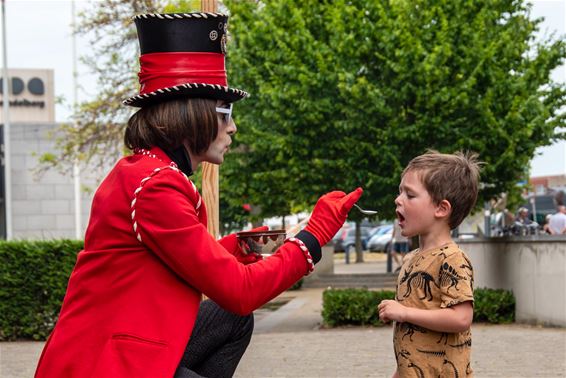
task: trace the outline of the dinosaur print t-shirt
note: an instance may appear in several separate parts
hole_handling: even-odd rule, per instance
[[[396,300],[405,306],[429,310],[446,308],[467,301],[473,301],[473,268],[467,256],[456,244],[450,243],[439,248],[423,251],[415,250],[406,256],[398,278],[396,293]],[[470,364],[471,330],[459,333],[449,333],[437,332],[405,322],[395,324],[394,333],[394,349],[400,377],[472,377],[472,371]]]

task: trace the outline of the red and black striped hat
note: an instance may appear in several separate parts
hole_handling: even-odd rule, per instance
[[[215,99],[234,102],[248,96],[248,92],[228,87],[225,65],[225,60],[228,16],[218,13],[202,13],[145,14],[134,17],[140,45],[140,70],[139,75],[140,93],[123,101],[125,105],[141,107],[183,96]]]

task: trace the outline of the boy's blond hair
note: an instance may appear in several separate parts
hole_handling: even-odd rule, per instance
[[[453,154],[443,154],[433,150],[429,150],[424,154],[412,159],[402,173],[402,178],[408,171],[415,171],[435,204],[439,204],[442,200],[446,200],[451,204],[452,210],[448,222],[450,229],[456,228],[470,212],[477,200],[480,171],[480,164],[477,159],[478,155],[474,153],[467,153],[457,152]]]

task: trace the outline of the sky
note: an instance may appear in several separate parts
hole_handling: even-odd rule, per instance
[[[70,115],[74,97],[72,39],[71,33],[72,15],[72,0],[6,0],[7,58],[9,68],[25,68],[54,69],[55,80],[55,96],[63,99],[62,103],[57,105],[55,115],[57,122],[65,122]],[[545,18],[541,33],[556,32],[560,35],[566,35],[566,0],[530,0],[533,4],[532,16]],[[532,176],[566,174],[566,142],[560,142],[552,146],[540,148],[532,162]],[[96,78],[88,72],[88,68],[77,62],[78,78],[78,102],[88,100],[96,91]],[[77,37],[77,57],[88,53],[88,41]],[[566,65],[552,73],[554,80],[566,82]],[[87,7],[95,1],[75,0],[76,13]]]

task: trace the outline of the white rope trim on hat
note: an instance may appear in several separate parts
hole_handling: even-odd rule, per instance
[[[299,239],[294,237],[290,237],[285,240],[285,242],[290,242],[296,244],[300,249],[303,253],[307,261],[307,272],[305,276],[309,275],[310,273],[314,271],[314,264],[313,259],[308,249],[304,243]]]
[[[183,175],[188,182],[190,183],[192,188],[197,196],[198,200],[195,209],[197,216],[199,215],[199,210],[202,204],[202,199],[194,183],[189,179],[187,175],[174,166],[164,166],[156,168],[152,171],[150,175],[142,179],[138,188],[134,191],[133,198],[131,202],[131,216],[133,225],[133,229],[137,239],[140,242],[142,242],[141,234],[138,231],[138,224],[136,216],[136,211],[135,207],[139,193],[140,193],[147,182],[156,175],[160,172],[166,169],[170,169]],[[156,155],[151,156],[150,154],[142,154],[151,157]]]
[[[127,105],[135,100],[149,98],[160,94],[164,94],[167,92],[172,93],[175,91],[179,91],[183,90],[183,87],[189,89],[198,88],[200,84],[200,86],[204,88],[209,87],[214,90],[218,90],[228,92],[232,92],[243,97],[249,97],[249,93],[235,88],[231,88],[226,86],[222,86],[217,84],[201,83],[187,83],[176,85],[171,87],[161,88],[149,93],[141,94],[136,95],[127,99],[123,101],[123,104]]]
[[[156,13],[142,14],[134,16],[133,19],[140,19],[157,18],[166,20],[167,19],[171,20],[175,19],[192,18],[198,18],[219,17],[227,17],[226,14],[214,12],[195,12],[193,13],[174,13],[170,14]]]

